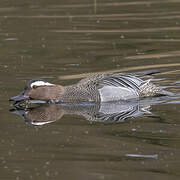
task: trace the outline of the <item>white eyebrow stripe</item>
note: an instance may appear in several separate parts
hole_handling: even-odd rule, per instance
[[[48,121],[46,122],[31,122],[32,125],[40,126],[54,122],[52,121]]]
[[[33,86],[51,86],[55,85],[47,82],[41,81],[37,81],[35,82],[34,82],[30,85],[32,89]]]

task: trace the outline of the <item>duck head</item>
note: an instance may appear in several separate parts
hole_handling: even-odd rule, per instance
[[[62,95],[63,87],[63,86],[52,84],[48,82],[41,80],[32,80],[28,82],[24,90],[18,95],[10,98],[9,100],[12,101],[19,102],[29,100],[41,100],[46,101],[53,100],[57,100],[58,96],[59,97],[61,93]]]

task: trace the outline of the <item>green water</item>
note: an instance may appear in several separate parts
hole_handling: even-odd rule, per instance
[[[55,111],[48,108],[42,109],[43,112],[49,111],[57,114],[56,118],[50,117],[53,122],[40,126],[32,125],[32,118],[25,119],[8,111],[13,107],[8,101],[9,97],[16,95],[23,89],[27,81],[34,78],[42,78],[50,82],[65,85],[76,82],[87,73],[98,72],[138,72],[148,70],[157,70],[161,72],[149,78],[155,78],[155,83],[168,88],[170,92],[179,93],[180,71],[180,0],[119,1],[115,0],[107,1],[92,1],[88,0],[68,1],[47,1],[18,1],[2,0],[0,4],[0,104],[0,141],[1,145],[0,152],[0,179],[13,180],[45,179],[62,180],[76,179],[113,180],[120,179],[127,180],[132,179],[137,180],[142,179],[167,180],[171,179],[175,180],[180,178],[180,102],[178,97],[174,99],[166,99],[164,104],[159,101],[147,100],[146,109],[153,114],[133,116],[119,122],[111,123],[98,122],[89,120],[78,111],[72,112],[59,108]],[[34,119],[38,121],[39,117]],[[100,112],[96,109],[96,113]]]

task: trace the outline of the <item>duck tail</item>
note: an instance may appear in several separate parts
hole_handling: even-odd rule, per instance
[[[159,95],[166,96],[177,96],[177,95],[169,91],[168,91],[161,89],[161,92],[160,90]]]
[[[161,89],[163,88],[158,87],[151,82],[151,79],[150,79],[146,81],[145,81],[141,84],[139,88],[140,88],[140,92],[142,97],[153,96],[175,96],[175,94],[171,92]]]

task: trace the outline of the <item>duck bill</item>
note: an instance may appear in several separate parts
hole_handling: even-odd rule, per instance
[[[25,95],[22,93],[17,96],[12,97],[8,100],[10,101],[14,101],[17,102],[22,101],[29,100],[29,96]]]

